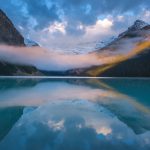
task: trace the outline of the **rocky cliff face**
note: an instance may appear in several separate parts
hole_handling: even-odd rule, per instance
[[[11,45],[20,46],[25,46],[24,41],[24,39],[22,35],[17,31],[15,27],[11,21],[1,9],[0,12],[0,43],[3,44]]]
[[[24,42],[24,38],[23,37],[15,27],[11,21],[1,9],[0,12],[0,44],[3,44],[11,46],[25,46]],[[5,76],[22,75],[26,76],[29,75],[42,75],[42,74],[39,70],[32,66],[28,66],[16,64],[12,64],[6,61],[1,61],[0,59],[0,76]]]

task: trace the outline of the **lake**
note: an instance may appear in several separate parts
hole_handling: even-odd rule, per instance
[[[69,79],[26,78],[25,78],[1,78],[0,81],[0,150],[78,150],[146,150],[150,150],[150,79],[110,78],[92,79],[88,78],[84,79],[75,78]]]

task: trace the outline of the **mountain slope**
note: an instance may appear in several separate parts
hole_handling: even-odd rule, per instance
[[[24,40],[23,36],[19,33],[11,21],[1,9],[0,12],[0,44],[12,46],[25,46]],[[7,62],[1,61],[0,62],[0,75],[10,75],[8,76],[15,75],[41,75],[43,74],[34,67],[30,66],[26,66],[15,64],[11,64]]]
[[[29,39],[24,39],[24,44],[25,42],[26,47],[35,47],[40,45],[34,41],[33,41]]]
[[[133,52],[131,56],[129,55],[127,55],[127,57],[122,58],[119,60],[115,61],[110,64],[107,64],[99,67],[93,67],[88,70],[88,73],[91,75],[101,76],[118,77],[149,77],[150,75],[150,42],[148,41],[143,42],[139,43],[135,49],[133,49]]]
[[[128,30],[119,35],[116,39],[109,44],[103,48],[95,52],[96,55],[99,56],[104,53],[107,53],[107,55],[111,56],[109,62],[101,65],[99,66],[93,66],[88,68],[76,69],[67,72],[73,75],[84,76],[106,76],[110,77],[114,76],[123,77],[149,77],[150,75],[150,25],[139,20],[137,20],[132,26],[128,28]]]
[[[20,46],[25,46],[24,41],[24,39],[22,35],[17,31],[15,27],[11,21],[1,9],[0,12],[0,43],[3,44],[11,45]]]
[[[114,77],[112,76],[123,77],[150,77],[150,46],[149,44],[149,48],[144,50],[145,51],[137,55],[134,58],[126,60],[122,62],[116,64],[107,70],[103,72],[100,74],[98,75],[105,76],[109,76]]]

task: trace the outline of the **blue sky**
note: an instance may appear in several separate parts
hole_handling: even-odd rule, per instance
[[[16,26],[25,37],[28,37],[38,42],[42,45],[49,47],[51,45],[55,45],[70,44],[87,41],[91,41],[105,39],[114,35],[116,35],[126,29],[130,25],[137,19],[141,19],[149,23],[150,21],[150,4],[149,0],[4,0],[6,1],[0,0],[0,8],[5,11],[8,16],[9,16]]]

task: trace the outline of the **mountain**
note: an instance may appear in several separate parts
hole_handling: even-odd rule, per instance
[[[111,56],[113,56],[113,60],[111,62],[107,63],[98,66],[94,66],[87,68],[83,68],[70,70],[66,73],[73,75],[84,76],[95,76],[122,77],[150,77],[150,25],[140,20],[136,20],[133,25],[130,27],[124,32],[120,34],[117,38],[107,45],[100,49],[94,52],[97,56],[101,56],[101,54],[106,53]]]
[[[90,42],[80,43],[77,45],[75,46],[77,47],[73,48],[75,49],[70,51],[75,51],[73,52],[77,54],[81,54],[92,53],[94,51],[98,50],[104,47],[110,43],[115,40],[115,37],[110,37],[110,38],[102,40],[98,40]]]
[[[23,37],[17,30],[11,21],[1,9],[0,11],[0,43],[3,44],[11,45],[20,46],[25,46],[24,42],[24,38]]]
[[[32,40],[28,39],[24,39],[24,44],[25,42],[26,47],[34,47],[39,46],[39,44]]]
[[[73,55],[86,54],[90,53],[104,47],[105,46],[109,43],[113,41],[114,39],[115,41],[115,37],[114,36],[103,40],[96,40],[84,42],[83,41],[72,45],[73,44],[69,45],[65,45],[67,44],[62,45],[58,45],[54,44],[53,46],[51,45],[50,49],[51,49],[53,53],[54,51],[60,54],[70,54],[68,55],[72,54]]]
[[[145,27],[149,26],[149,24],[141,20],[136,20],[133,25],[129,27],[127,31],[124,32],[119,35],[120,38],[125,36],[129,33],[136,31],[139,31]]]
[[[25,46],[24,39],[24,37],[19,33],[11,21],[1,9],[0,11],[0,44],[3,44],[11,46]],[[9,62],[0,61],[0,75],[2,76],[9,75],[7,76],[16,75],[42,75],[42,73],[34,67],[32,66],[21,65],[8,63]]]
[[[141,20],[136,20],[133,25],[129,27],[126,31],[120,34],[117,38],[113,38],[109,39],[105,42],[101,41],[97,41],[93,43],[80,44],[75,50],[75,52],[82,48],[83,50],[87,49],[87,52],[92,46],[95,51],[89,53],[92,53],[99,57],[99,59],[105,58],[105,55],[102,54],[106,54],[106,59],[109,55],[110,59],[109,61],[97,66],[92,66],[88,68],[79,68],[66,71],[62,72],[63,71],[39,71],[36,67],[16,64],[12,64],[5,61],[0,61],[0,75],[10,75],[8,76],[15,75],[54,75],[52,76],[59,75],[64,76],[68,75],[79,76],[106,76],[111,77],[115,76],[122,77],[150,77],[150,25]],[[40,46],[35,42],[28,39],[24,39],[24,38],[15,27],[11,21],[4,12],[0,9],[0,44],[3,44],[11,46],[21,46],[25,47]],[[111,56],[113,58],[111,61]]]

